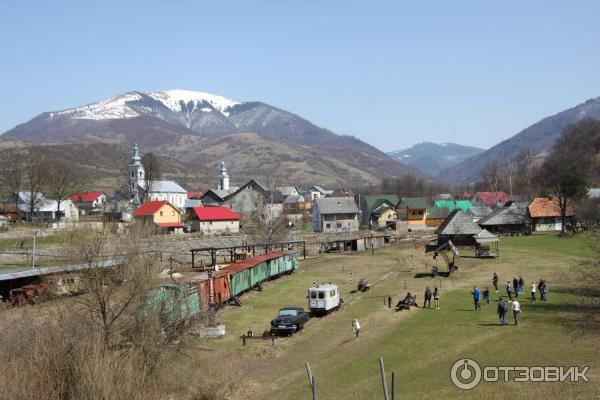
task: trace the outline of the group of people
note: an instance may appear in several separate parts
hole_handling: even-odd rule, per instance
[[[433,297],[434,303],[434,309],[438,310],[440,309],[439,305],[440,297],[440,291],[436,286],[432,292],[428,285],[427,286],[424,293],[424,300],[423,307],[424,309],[426,304],[427,304],[427,308],[431,308],[431,301]]]

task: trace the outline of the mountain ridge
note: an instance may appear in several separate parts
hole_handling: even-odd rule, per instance
[[[242,174],[265,176],[278,165],[282,175],[289,173],[303,183],[309,183],[312,175],[324,178],[321,184],[362,186],[377,183],[383,179],[411,174],[420,176],[431,182],[435,179],[395,160],[374,147],[352,136],[338,135],[288,111],[257,101],[242,102],[203,92],[172,90],[145,92],[132,91],[90,104],[61,111],[45,112],[6,132],[3,137],[31,142],[35,144],[52,143],[110,143],[128,147],[137,142],[144,149],[188,163],[215,163],[221,158],[224,145],[219,139],[228,136],[232,148],[252,149],[261,156],[254,159],[249,154],[245,157],[247,165],[239,164]],[[261,147],[275,149],[270,155],[247,140],[247,132],[259,135]]]

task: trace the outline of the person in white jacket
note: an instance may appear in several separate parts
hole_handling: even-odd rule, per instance
[[[537,288],[535,282],[532,282],[531,287],[531,298],[532,302],[535,302],[537,300],[536,297],[536,292]]]
[[[518,325],[518,318],[521,311],[521,309],[519,301],[515,299],[512,303],[512,308],[514,319],[514,325]]]
[[[355,332],[355,337],[357,338],[359,337],[360,329],[360,324],[357,318],[352,321],[352,326]]]

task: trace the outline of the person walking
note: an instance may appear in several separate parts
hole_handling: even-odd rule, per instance
[[[507,311],[507,307],[506,304],[502,298],[500,298],[499,301],[497,309],[497,313],[499,317],[500,323],[502,325],[506,325],[506,321],[505,316]]]
[[[532,282],[531,287],[531,298],[532,302],[536,302],[536,286],[535,282]]]
[[[521,311],[521,309],[519,301],[516,299],[515,299],[512,304],[512,308],[514,319],[514,325],[518,325],[518,318]]]
[[[545,280],[542,280],[542,289],[541,287],[540,292],[541,300],[543,301],[547,301],[548,284],[547,283]]]
[[[483,296],[484,300],[488,305],[490,302],[490,292],[487,286],[483,291]]]
[[[518,278],[514,277],[512,282],[515,295],[516,298],[518,298],[519,294],[519,289],[518,291],[519,285]]]
[[[519,276],[519,281],[518,279],[519,287],[519,291],[522,296],[524,292],[524,287],[525,283],[524,280],[520,274]]]
[[[492,282],[495,288],[495,291],[497,294],[498,290],[498,281],[499,279],[497,273],[494,273],[493,276]]]
[[[440,289],[439,291],[437,287],[435,287],[433,293],[434,304],[434,308],[438,310],[440,309],[439,305],[440,295]]]
[[[473,288],[473,292],[471,292],[473,296],[474,306],[475,306],[475,310],[481,310],[481,306],[479,303],[481,295],[480,291],[475,285]]]
[[[352,325],[354,332],[355,330],[355,337],[357,338],[359,337],[360,329],[361,329],[360,324],[357,318],[352,321]]]
[[[510,281],[507,281],[506,290],[509,302],[511,299],[512,301],[512,286]]]
[[[424,293],[424,300],[423,307],[424,309],[426,304],[427,304],[427,308],[431,308],[431,302],[432,294],[431,289],[427,286]]]

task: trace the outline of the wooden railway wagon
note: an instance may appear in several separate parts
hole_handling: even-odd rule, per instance
[[[226,302],[233,298],[237,298],[242,293],[256,287],[260,287],[261,283],[267,280],[273,279],[283,274],[288,273],[298,268],[299,264],[297,252],[274,252],[245,259],[225,267],[220,270],[215,272],[211,272],[210,276],[196,282],[201,299],[203,309],[213,306],[217,306]]]

